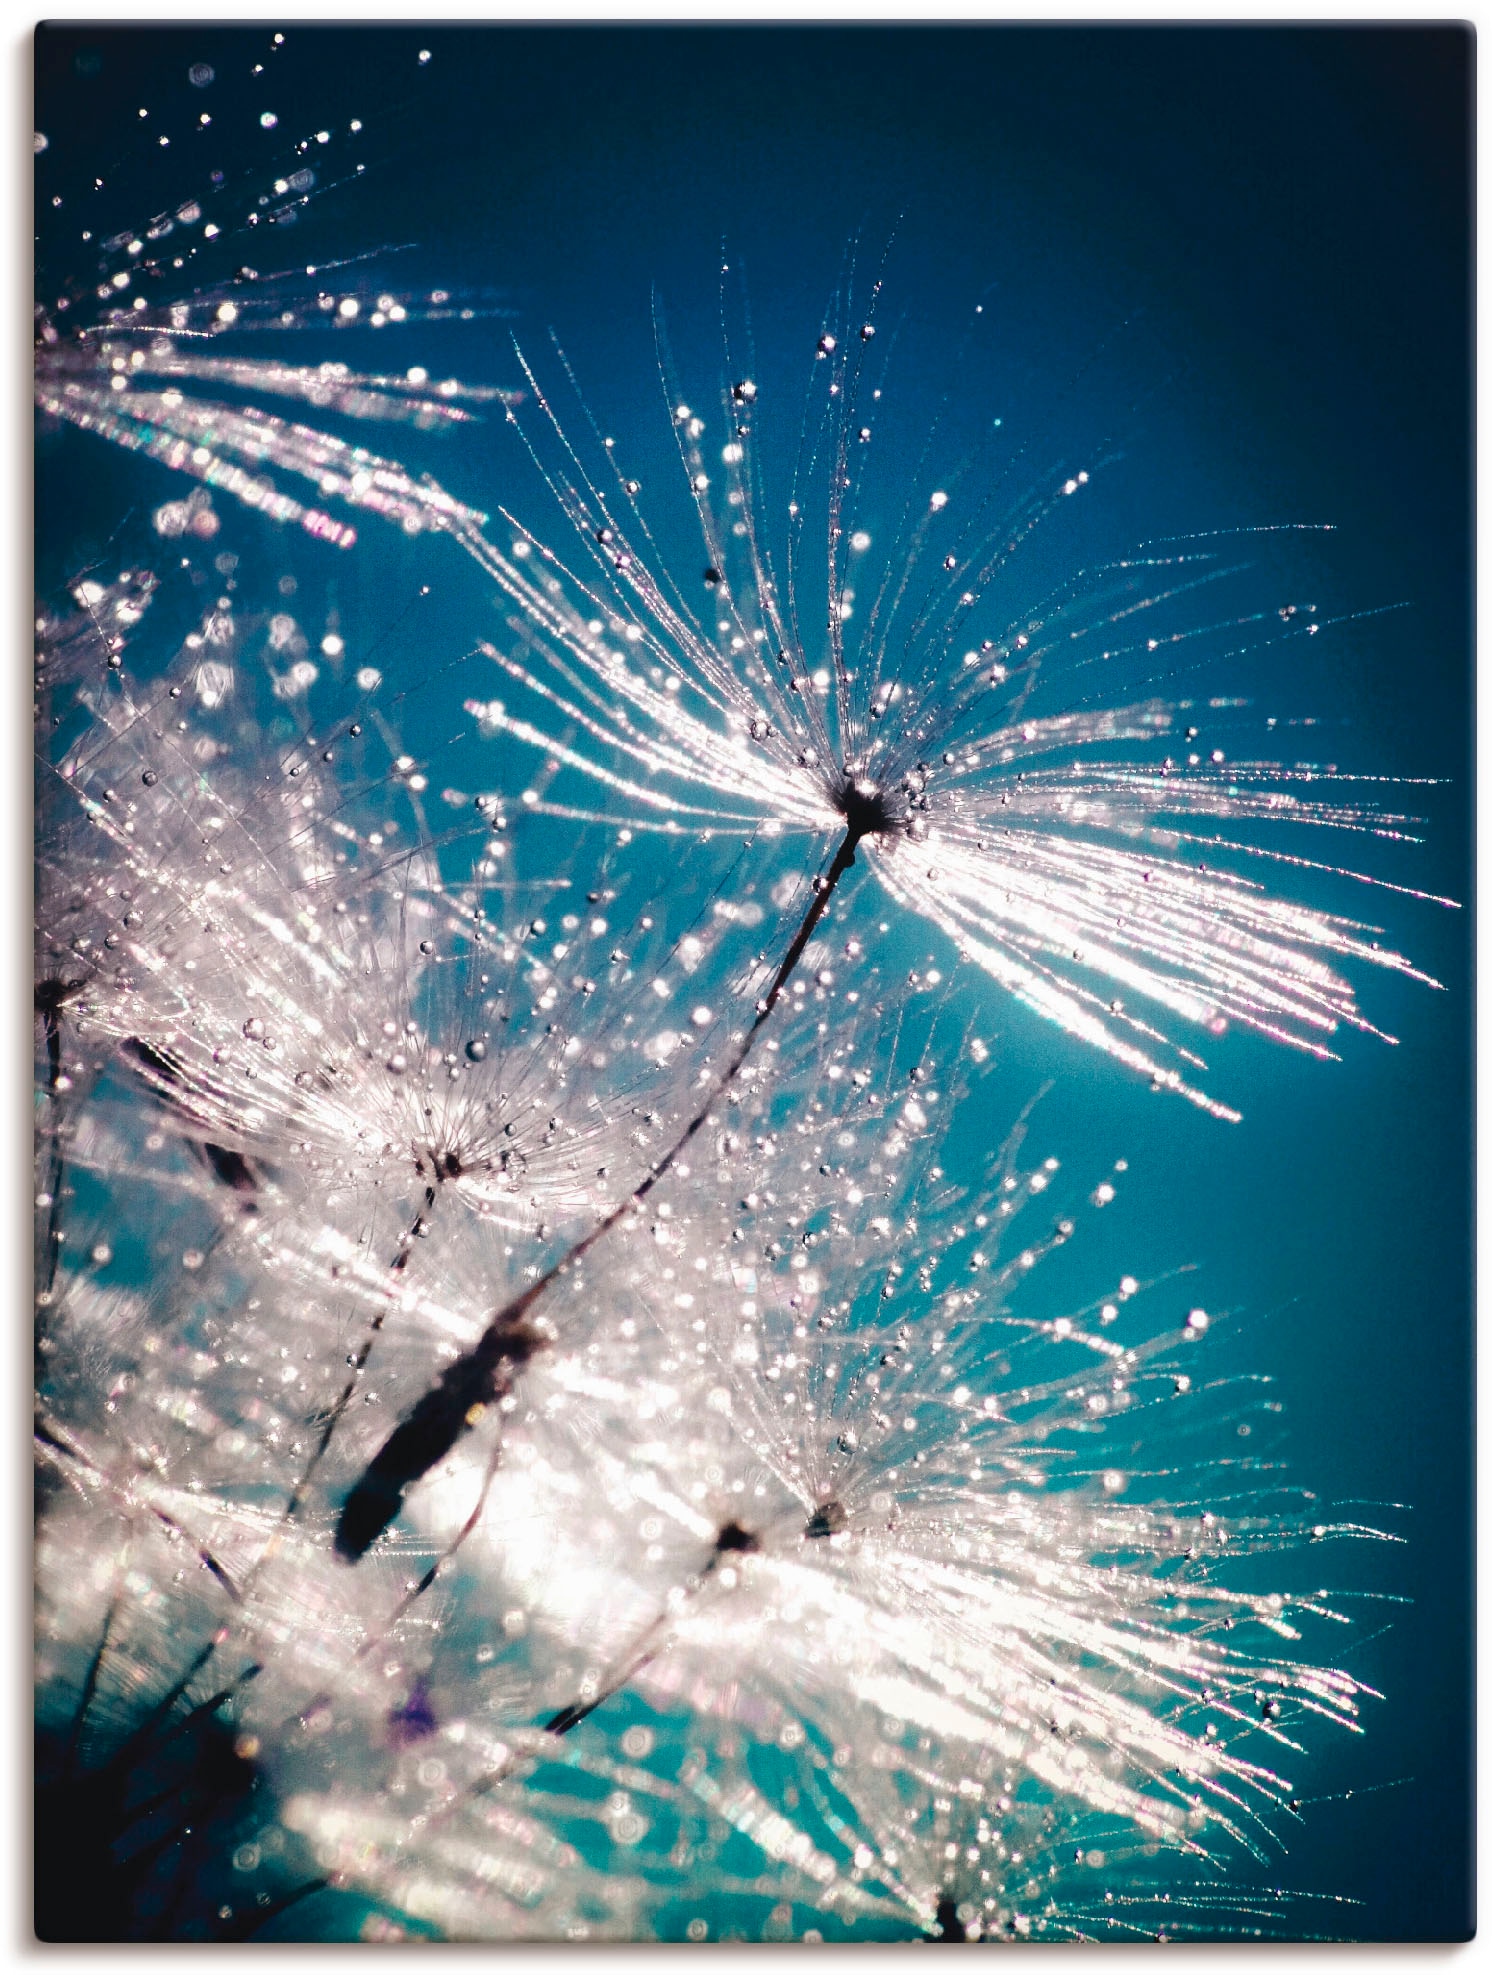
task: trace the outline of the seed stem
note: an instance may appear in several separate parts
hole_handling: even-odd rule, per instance
[[[625,1659],[593,1696],[569,1703],[542,1724],[542,1733],[558,1739],[568,1734],[626,1686],[664,1651],[682,1606],[661,1613],[649,1623]],[[761,1546],[756,1536],[733,1521],[721,1526],[708,1559],[683,1589],[683,1603],[698,1597],[710,1583],[723,1557],[757,1552]],[[525,1762],[536,1756],[535,1748],[515,1749],[493,1770],[478,1779],[436,1821],[447,1819],[467,1801],[473,1801],[501,1786]]]
[[[717,1101],[737,1078],[819,924],[840,881],[851,868],[866,827],[852,820],[752,1021],[712,1085],[703,1103],[638,1185],[530,1286],[498,1310],[474,1346],[447,1369],[383,1445],[345,1500],[335,1538],[337,1553],[351,1564],[358,1561],[400,1512],[405,1492],[446,1455],[490,1402],[507,1395],[520,1369],[542,1344],[524,1320],[546,1292],[649,1195],[675,1164],[708,1119]]]

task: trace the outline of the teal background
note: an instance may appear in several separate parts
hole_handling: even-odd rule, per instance
[[[1235,1315],[1210,1344],[1220,1368],[1272,1372],[1285,1407],[1282,1449],[1298,1482],[1406,1540],[1332,1556],[1331,1588],[1374,1593],[1341,1657],[1384,1695],[1352,1746],[1325,1738],[1303,1781],[1308,1808],[1277,1882],[1361,1902],[1331,1929],[1370,1939],[1459,1939],[1471,1928],[1471,810],[1468,121],[1472,39],[1463,29],[292,29],[272,52],[267,29],[62,27],[37,35],[38,300],[97,281],[94,241],[223,181],[223,210],[245,211],[296,133],[361,116],[363,177],[319,194],[291,228],[228,235],[177,277],[181,290],[377,250],[368,279],[403,291],[442,286],[473,302],[471,323],[244,340],[245,351],[517,384],[509,331],[538,351],[553,325],[599,419],[661,491],[671,470],[649,309],[657,288],[689,390],[707,405],[719,369],[718,260],[744,273],[762,371],[795,390],[852,234],[870,265],[890,238],[885,308],[908,319],[898,430],[925,431],[944,403],[1002,409],[1043,463],[1071,432],[1123,435],[1097,514],[1041,555],[1207,527],[1329,520],[1336,532],[1261,543],[1257,582],[1335,612],[1406,606],[1221,672],[1264,713],[1318,717],[1312,750],[1365,774],[1423,776],[1424,845],[1291,845],[1469,903],[1459,914],[1311,874],[1280,874],[1278,889],[1333,910],[1371,915],[1448,993],[1378,974],[1357,980],[1364,1011],[1401,1045],[1348,1035],[1341,1065],[1318,1065],[1235,1034],[1215,1052],[1211,1085],[1247,1114],[1229,1128],[1149,1091],[1005,1005],[986,1018],[1000,1073],[961,1130],[991,1138],[1048,1078],[1037,1133],[1077,1171],[1129,1158],[1124,1210],[1082,1253],[1090,1283],[1113,1263],[1143,1277],[1195,1262],[1185,1295]],[[420,739],[446,731],[470,680],[424,676],[500,626],[481,578],[445,543],[408,544],[367,517],[350,556],[284,537],[218,502],[246,596],[293,568],[303,623],[335,609],[352,659],[375,652],[394,689],[421,681]],[[182,490],[167,474],[73,432],[42,432],[38,452],[38,589],[144,538],[150,508]],[[434,472],[463,499],[543,514],[543,495],[499,422],[447,438],[351,427],[361,441]],[[700,556],[681,504],[660,491],[679,568]],[[898,931],[911,963],[948,953],[916,927]],[[963,329],[980,299],[989,319],[967,349]],[[196,90],[186,69],[205,60],[217,79]]]

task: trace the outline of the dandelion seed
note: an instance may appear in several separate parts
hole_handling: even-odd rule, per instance
[[[1020,626],[1009,616],[1020,566],[1000,486],[966,528],[967,561],[976,585],[951,601],[923,571],[924,531],[896,545],[864,633],[851,645],[839,609],[828,616],[824,697],[804,692],[814,668],[803,626],[802,498],[814,493],[827,516],[827,595],[844,595],[842,555],[869,547],[868,533],[853,529],[841,484],[854,406],[866,387],[861,354],[839,354],[828,339],[838,405],[823,412],[830,465],[824,487],[795,490],[785,589],[748,461],[730,461],[729,501],[745,519],[743,537],[721,523],[694,468],[689,419],[676,423],[714,577],[731,601],[727,627],[742,651],[775,650],[780,668],[763,667],[694,621],[665,568],[649,566],[646,541],[631,541],[603,474],[592,474],[566,436],[532,365],[523,370],[546,424],[526,436],[581,543],[608,545],[570,568],[548,548],[545,567],[567,587],[553,595],[472,534],[462,538],[525,620],[524,646],[491,658],[606,754],[566,749],[564,763],[625,799],[631,822],[690,827],[754,817],[793,831],[844,833],[826,883],[834,889],[860,849],[890,895],[940,926],[964,953],[1029,1006],[1074,1036],[1223,1117],[1235,1114],[1154,1057],[1165,1038],[1114,1000],[1105,981],[1211,1033],[1236,1022],[1323,1057],[1339,1024],[1367,1027],[1334,961],[1414,970],[1347,921],[1278,901],[1221,869],[1137,853],[1123,842],[1197,815],[1226,824],[1257,818],[1353,830],[1395,829],[1399,819],[1296,794],[1292,772],[1257,763],[1234,775],[1158,773],[1142,759],[1172,727],[1175,710],[1157,699],[1115,709],[1028,711],[1074,645],[1139,612],[1163,613],[1216,573],[1204,551],[1147,556],[1072,576]],[[599,649],[580,624],[597,608],[625,623],[652,658],[659,680]],[[992,622],[972,670],[949,671],[946,657],[960,613],[978,605]],[[1064,483],[1018,499],[1022,537],[1062,496]],[[548,746],[539,730],[502,715],[496,724],[515,739]],[[937,516],[950,498],[937,488],[927,506]],[[1156,585],[1135,597],[1136,570]],[[1223,628],[1247,640],[1248,620]]]

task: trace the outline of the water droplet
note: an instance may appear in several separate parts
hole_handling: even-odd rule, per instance
[[[465,1054],[470,1062],[479,1063],[486,1059],[487,1051],[486,1042],[478,1038],[468,1042],[465,1047]]]

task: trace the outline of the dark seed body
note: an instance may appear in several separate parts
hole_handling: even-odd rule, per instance
[[[957,1916],[957,1904],[951,1895],[945,1895],[937,1902],[935,1930],[925,1938],[933,1941],[947,1943],[966,1943],[968,1938],[966,1928]]]
[[[344,1502],[335,1537],[336,1552],[346,1561],[357,1562],[399,1514],[405,1490],[431,1470],[453,1447],[469,1426],[472,1408],[492,1403],[508,1394],[518,1373],[544,1344],[540,1336],[520,1319],[507,1327],[490,1329],[471,1352],[450,1367],[383,1444]]]
[[[848,1515],[840,1502],[831,1499],[818,1509],[805,1526],[803,1534],[807,1539],[824,1539],[839,1533],[848,1525]]]

